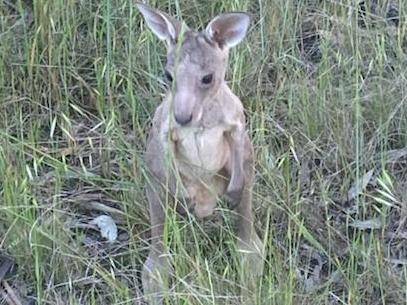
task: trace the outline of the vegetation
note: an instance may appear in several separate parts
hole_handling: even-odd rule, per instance
[[[191,27],[202,29],[213,16],[221,12],[236,10],[248,11],[254,16],[248,39],[232,51],[228,79],[234,92],[241,97],[247,112],[248,128],[254,143],[257,157],[254,201],[258,230],[266,243],[266,268],[258,287],[257,304],[370,304],[407,304],[407,30],[405,1],[371,1],[241,0],[215,1],[160,0],[149,4],[184,19]],[[161,98],[165,47],[145,26],[132,0],[0,0],[0,226],[0,272],[7,256],[12,262],[4,278],[0,275],[0,304],[95,304],[142,304],[139,278],[141,266],[147,254],[149,221],[144,188],[145,174],[142,156],[151,117]],[[232,211],[219,207],[219,218],[201,223],[191,218],[169,217],[166,236],[176,273],[170,294],[173,304],[236,304],[239,287]],[[118,239],[113,242],[107,242],[90,222],[99,215],[110,215],[118,226]]]

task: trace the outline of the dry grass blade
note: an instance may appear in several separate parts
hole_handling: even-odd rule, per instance
[[[0,286],[0,289],[1,293],[6,301],[8,305],[24,305],[23,303],[18,296],[18,295],[14,289],[7,283],[8,282],[4,280],[0,282],[0,284],[4,289],[3,291]]]

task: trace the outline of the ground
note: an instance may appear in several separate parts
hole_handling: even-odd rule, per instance
[[[150,1],[150,4],[183,19],[192,27],[202,29],[215,14],[233,10],[247,11],[253,16],[248,38],[232,51],[227,78],[232,89],[242,100],[246,110],[247,126],[256,151],[256,180],[254,198],[257,230],[265,242],[265,270],[258,286],[257,304],[367,304],[406,304],[407,290],[407,30],[405,1],[321,1],[291,0]],[[147,254],[149,222],[144,188],[145,168],[142,156],[151,117],[163,94],[163,63],[166,48],[146,27],[132,0],[36,0],[1,0],[0,5],[0,187],[0,304],[143,304],[138,273]],[[232,212],[221,208],[216,221],[202,223],[193,219],[179,219],[169,210],[166,239],[176,273],[169,294],[173,304],[236,304],[239,286]],[[101,215],[111,216],[118,228],[117,240],[108,242],[91,221]]]

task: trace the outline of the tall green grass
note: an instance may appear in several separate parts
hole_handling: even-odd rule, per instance
[[[257,304],[406,304],[407,253],[405,219],[407,196],[407,108],[406,95],[407,32],[404,1],[379,1],[362,12],[356,1],[255,0],[217,1],[150,1],[151,5],[184,19],[192,27],[202,29],[211,18],[220,12],[242,10],[250,12],[253,18],[248,38],[231,53],[228,82],[245,106],[249,131],[256,150],[256,181],[254,199],[257,228],[266,243],[266,270],[258,285]],[[1,1],[0,8],[0,253],[12,256],[17,272],[6,279],[21,299],[34,299],[40,304],[136,304],[140,298],[139,271],[147,253],[149,221],[144,189],[145,173],[142,156],[150,119],[161,98],[165,48],[146,27],[132,0],[75,1],[71,0]],[[233,212],[220,208],[219,219],[206,224],[190,218],[181,219],[169,211],[166,235],[175,272],[169,297],[175,304],[236,304],[239,291]],[[86,229],[91,219],[101,214],[110,214],[119,225],[119,240],[111,244],[105,242],[96,230]],[[387,17],[390,7],[396,7],[400,18],[397,26]],[[366,173],[373,169],[373,173],[366,186]],[[358,195],[347,198],[352,186]]]

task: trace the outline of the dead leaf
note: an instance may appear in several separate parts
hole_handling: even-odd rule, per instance
[[[372,229],[379,229],[383,227],[383,224],[380,218],[375,218],[371,219],[362,221],[360,220],[356,220],[350,224],[350,226],[361,230]]]
[[[369,183],[373,175],[374,170],[372,168],[371,170],[364,174],[364,176],[359,180],[355,182],[349,190],[347,196],[348,201],[352,200],[358,196],[361,193],[361,191],[362,193]]]
[[[117,228],[116,224],[112,218],[113,217],[111,217],[107,215],[101,215],[91,221],[90,224],[93,224],[97,226],[100,230],[102,237],[106,238],[109,242],[114,242],[117,238]]]
[[[387,156],[390,162],[395,162],[399,159],[407,155],[407,148],[402,148],[404,149],[399,149],[391,150],[387,152]]]
[[[14,263],[12,259],[6,256],[0,254],[0,281],[4,279],[6,275],[12,268],[14,264]]]

